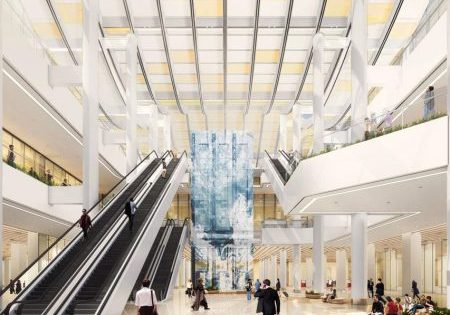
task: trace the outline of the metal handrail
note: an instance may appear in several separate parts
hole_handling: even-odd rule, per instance
[[[54,246],[58,243],[71,231],[78,225],[78,221],[76,221],[61,235],[42,253],[30,264],[18,275],[13,279],[12,283],[15,283],[27,272],[46,255],[47,255]],[[138,164],[127,174],[115,185],[101,198],[87,211],[87,215],[93,210],[99,205],[100,205],[105,198],[127,178],[146,160],[154,153],[158,159],[158,155],[154,149]],[[9,291],[11,284],[7,284],[0,292],[0,298],[5,292]],[[97,217],[106,207],[102,207],[104,208],[95,216]]]

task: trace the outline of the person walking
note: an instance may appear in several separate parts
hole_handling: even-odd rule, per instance
[[[260,290],[261,286],[261,281],[260,283],[259,279],[256,279],[255,286],[255,292],[259,290]],[[256,300],[256,297],[255,298]]]
[[[245,287],[247,295],[247,301],[251,301],[252,285],[251,279],[248,279],[247,283]]]
[[[262,310],[263,315],[271,315],[280,314],[280,299],[277,291],[270,287],[270,280],[266,279],[263,282],[263,286],[261,290],[256,291],[254,296],[260,299],[262,306]],[[258,305],[259,307],[259,302]]]
[[[86,240],[87,240],[88,236],[88,231],[92,226],[91,219],[89,215],[88,216],[87,211],[88,210],[84,209],[82,210],[82,214],[79,220],[79,225],[83,231],[83,239]]]
[[[129,230],[132,231],[133,229],[133,225],[135,214],[137,210],[137,207],[135,203],[133,198],[130,198],[125,207],[125,214],[127,215],[129,222]]]
[[[412,280],[412,289],[413,297],[411,298],[415,299],[420,300],[420,298],[419,294],[420,294],[417,283],[415,280]]]
[[[191,307],[194,311],[198,311],[201,305],[202,306],[203,306],[205,310],[209,309],[205,295],[205,291],[202,278],[201,280],[200,278],[196,287],[194,291],[195,299],[194,303]]]
[[[384,299],[384,285],[381,278],[379,278],[377,283],[375,287],[376,287],[376,294],[378,295],[379,299],[385,300]]]
[[[21,279],[17,280],[15,289],[15,293],[18,294],[22,291],[22,285],[20,280]]]
[[[167,176],[167,165],[165,161],[165,159],[163,159],[162,162],[162,169],[163,167],[162,174],[162,178],[164,178],[164,180]]]
[[[433,116],[435,112],[434,95],[434,88],[433,86],[429,86],[425,93],[424,98],[424,119],[428,119],[432,117],[432,114]]]
[[[10,294],[14,294],[15,292],[15,287],[14,283],[12,279],[10,279],[9,287],[10,285],[9,290]]]
[[[150,280],[144,279],[142,283],[142,287],[136,294],[135,305],[138,308],[137,315],[157,315],[157,305],[156,307],[157,300],[156,295],[154,290],[150,289]]]
[[[371,277],[368,281],[367,287],[368,291],[368,296],[369,298],[373,298],[374,296],[374,283]]]
[[[276,286],[276,290],[279,295],[281,294],[281,284],[279,278],[277,278]]]
[[[187,285],[187,289],[186,292],[189,298],[193,297],[192,296],[193,290],[193,286],[192,281],[190,278]]]

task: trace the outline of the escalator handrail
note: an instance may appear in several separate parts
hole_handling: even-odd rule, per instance
[[[52,250],[54,246],[58,243],[71,231],[78,226],[78,219],[44,251],[34,260],[18,275],[13,279],[12,283],[14,284],[37,263],[46,255]],[[145,161],[153,154],[158,158],[159,157],[156,151],[153,150],[138,164],[128,173],[116,184],[102,197],[86,212],[89,213],[93,210],[116,188]],[[10,290],[11,283],[7,284],[0,292],[0,298],[6,292]],[[97,217],[106,207],[106,206],[95,216]]]
[[[279,150],[279,151],[285,159],[286,159],[289,163],[290,159],[287,153],[283,150]]]
[[[146,218],[145,222],[143,222],[144,226],[139,229],[144,229],[148,226],[155,215],[156,210],[160,204],[163,200],[171,184],[170,181],[173,177],[180,165],[181,160],[183,155],[186,155],[187,159],[187,153],[185,150],[181,155],[177,164],[169,176],[167,181],[165,185],[167,185],[166,189],[162,190],[162,195],[158,196],[157,200],[152,207],[154,209],[150,209],[151,212],[148,213],[149,218]],[[122,276],[123,272],[123,265],[127,266],[131,257],[129,253],[125,258],[125,261],[122,261],[122,265],[120,266],[115,278],[112,281],[110,285],[98,307],[96,314],[101,314],[105,306],[106,301],[111,297],[112,292],[111,288],[116,286],[118,280]],[[143,236],[143,233],[137,235],[137,239],[134,242],[133,246],[131,246],[130,251],[132,255],[136,249],[135,245],[140,242]]]
[[[265,152],[267,155],[271,163],[274,168],[276,173],[277,173],[277,175],[280,179],[282,181],[283,185],[285,185],[287,181],[285,179],[284,180],[282,176],[278,171],[277,167],[276,167],[272,157],[270,155],[268,151],[266,149]]]

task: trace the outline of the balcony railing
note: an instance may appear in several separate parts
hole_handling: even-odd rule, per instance
[[[27,144],[10,133],[8,131],[4,130],[2,149],[2,158],[5,163],[17,169],[50,186],[72,186],[81,185],[81,181],[77,178]]]

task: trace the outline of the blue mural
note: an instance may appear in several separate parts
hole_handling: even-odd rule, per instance
[[[228,290],[243,288],[247,277],[251,277],[251,253],[253,237],[253,171],[251,163],[252,159],[252,137],[242,132],[211,132],[201,131],[192,133],[191,137],[192,170],[191,177],[191,196],[194,230],[194,238],[192,252],[195,258],[195,279],[201,278],[205,279],[207,287]]]

